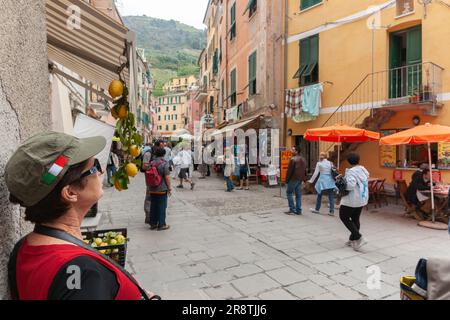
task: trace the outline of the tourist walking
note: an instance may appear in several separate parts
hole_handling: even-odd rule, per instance
[[[325,152],[321,152],[313,175],[309,181],[312,185],[317,178],[318,179],[315,185],[315,189],[317,193],[316,205],[314,209],[313,208],[309,209],[314,213],[319,214],[320,212],[322,197],[324,194],[328,195],[329,205],[329,215],[334,217],[334,192],[336,188],[335,182],[332,173],[334,166],[332,162],[328,160]]]
[[[112,179],[113,175],[116,173],[117,167],[118,169],[120,165],[118,156],[117,155],[114,150],[111,150],[108,158],[107,165],[107,182],[108,186],[112,187],[114,184],[112,183]]]
[[[349,153],[347,156],[347,160],[350,166],[345,173],[344,179],[346,183],[346,189],[349,193],[341,198],[340,208],[339,211],[340,219],[351,233],[349,239],[346,243],[347,246],[351,246],[355,251],[359,250],[361,246],[365,245],[367,242],[360,233],[360,217],[363,207],[367,205],[369,197],[368,183],[369,173],[363,166],[359,165],[360,158],[357,153]]]
[[[168,198],[171,194],[171,189],[169,165],[164,159],[165,153],[165,149],[160,147],[155,149],[153,153],[154,157],[150,164],[150,168],[146,174],[146,181],[148,188],[148,193],[150,196],[150,212],[149,219],[150,229],[153,230],[157,229],[159,231],[166,230],[170,227],[166,222],[166,214]]]
[[[189,146],[184,146],[182,150],[176,155],[174,159],[174,163],[178,164],[180,169],[179,172],[178,178],[180,179],[180,182],[177,188],[184,188],[183,183],[183,181],[188,182],[190,185],[192,191],[194,188],[195,184],[192,180],[192,176],[191,173],[193,160],[192,153]]]
[[[235,170],[235,166],[234,157],[231,153],[230,155],[229,150],[227,147],[228,150],[226,150],[225,155],[229,155],[227,156],[219,156],[225,161],[224,174],[224,179],[226,183],[226,191],[228,192],[232,192],[235,188],[231,178],[234,174]]]
[[[249,156],[248,151],[245,145],[243,147],[245,151],[243,164],[242,162],[240,165],[239,170],[240,186],[237,190],[243,190],[244,188],[244,183],[245,185],[245,190],[249,190],[249,177],[248,177],[250,172],[249,161]]]
[[[300,155],[300,146],[295,146],[292,151],[294,155],[291,159],[289,163],[286,176],[287,188],[287,195],[289,207],[289,211],[285,212],[287,214],[302,215],[302,198],[301,187],[303,182],[306,181],[306,162],[304,158]],[[295,193],[296,203],[294,204],[293,196]]]

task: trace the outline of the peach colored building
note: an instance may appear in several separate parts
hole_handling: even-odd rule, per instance
[[[279,128],[279,114],[282,103],[282,72],[279,70],[282,62],[282,3],[278,0],[259,1],[255,0],[211,0],[208,5],[203,22],[207,27],[207,46],[199,58],[200,74],[200,91],[198,95],[198,99],[202,106],[202,116],[209,114],[214,117],[216,127],[220,128],[229,124],[251,120],[246,127],[251,128]]]

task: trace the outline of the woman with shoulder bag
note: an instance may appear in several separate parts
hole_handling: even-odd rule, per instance
[[[315,170],[313,175],[309,181],[312,185],[317,178],[317,181],[315,185],[315,189],[317,193],[317,196],[315,209],[311,208],[310,211],[314,213],[319,214],[320,212],[322,196],[324,194],[328,194],[329,204],[329,215],[334,217],[334,191],[336,188],[335,181],[332,174],[334,166],[333,163],[328,160],[325,152],[320,152],[319,162],[317,162]]]

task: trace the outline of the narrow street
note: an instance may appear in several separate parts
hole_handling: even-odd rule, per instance
[[[102,216],[101,224],[98,229],[127,227],[130,240],[127,253],[127,267],[143,286],[167,299],[200,300],[213,299],[399,299],[399,278],[403,275],[413,275],[417,261],[422,257],[450,255],[448,251],[450,240],[446,231],[439,231],[418,227],[414,220],[402,216],[402,207],[393,205],[363,211],[361,229],[369,243],[358,252],[344,245],[349,234],[337,216],[331,217],[325,214],[327,207],[324,199],[321,216],[308,212],[315,200],[315,195],[303,196],[303,216],[286,216],[287,201],[280,197],[280,188],[269,189],[262,186],[251,186],[251,191],[224,192],[223,180],[213,175],[205,180],[198,180],[194,191],[174,188],[174,193],[169,200],[167,221],[171,228],[166,231],[150,231],[144,220],[143,208],[145,191],[144,175],[140,174],[132,182],[130,190],[119,193],[111,188],[107,189],[99,205]],[[376,270],[366,268],[375,265],[381,269],[381,281],[377,281]]]

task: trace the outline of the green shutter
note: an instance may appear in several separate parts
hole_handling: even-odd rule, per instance
[[[408,68],[408,94],[418,94],[422,85],[422,47],[421,30],[420,26],[415,28],[411,29],[407,32],[407,45],[406,56]]]
[[[300,9],[303,10],[315,5],[322,2],[322,0],[301,0],[301,5]]]
[[[234,3],[231,8],[231,24],[232,26],[235,22],[236,18],[236,3]]]
[[[231,81],[231,94],[235,93],[236,91],[236,70],[233,70],[231,73],[231,77],[230,75]]]
[[[311,52],[310,39],[308,38],[300,41],[300,65],[307,65],[310,63],[311,57]]]
[[[255,82],[256,78],[256,65],[257,59],[256,52],[254,52],[249,58],[249,95],[255,94],[256,92]]]

